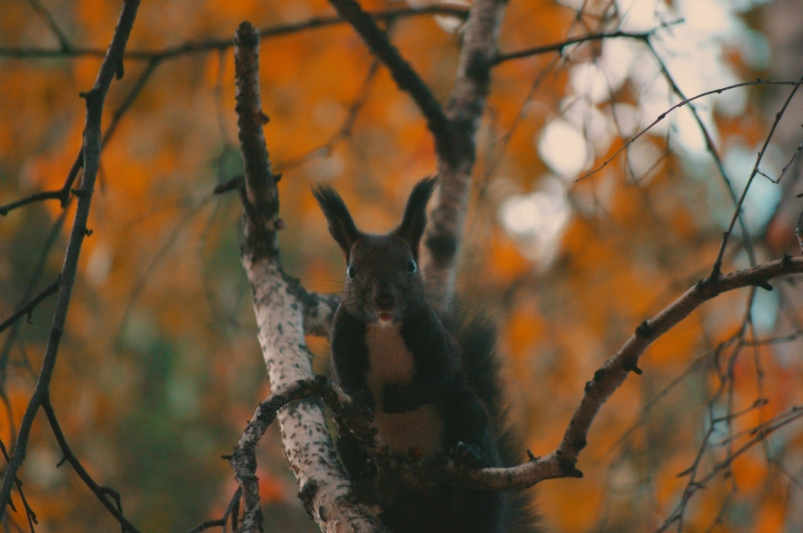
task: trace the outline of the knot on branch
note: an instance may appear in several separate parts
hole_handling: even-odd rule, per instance
[[[656,333],[654,329],[647,320],[646,320],[636,327],[635,333],[636,337],[641,339],[648,340],[652,338]],[[627,370],[631,369],[625,368]]]
[[[625,360],[622,364],[622,368],[626,371],[635,373],[637,375],[642,375],[643,371],[637,365],[634,361],[629,360]]]
[[[313,503],[319,488],[316,480],[310,479],[303,485],[297,495],[302,504],[303,507],[310,516],[314,516],[314,512]]]
[[[705,299],[709,299],[717,296],[722,291],[718,288],[720,275],[717,269],[717,276],[713,275],[707,278],[699,280],[694,287],[700,295]]]
[[[577,470],[576,465],[577,459],[572,459],[565,457],[565,455],[558,450],[557,455],[558,463],[561,473],[564,477],[581,478],[583,477],[583,473],[578,469]]]

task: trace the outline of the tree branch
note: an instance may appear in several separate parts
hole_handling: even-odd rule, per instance
[[[42,403],[46,401],[69,305],[72,288],[76,277],[78,260],[83,240],[88,234],[87,223],[94,185],[98,173],[101,144],[101,120],[105,98],[114,75],[118,71],[139,4],[139,0],[125,0],[115,33],[92,89],[85,95],[86,105],[86,123],[84,133],[83,159],[85,168],[73,225],[61,274],[62,282],[39,378],[23,419],[11,459],[0,487],[0,520],[3,517],[10,499],[10,493],[18,470],[23,462],[33,421]]]
[[[267,119],[261,109],[258,69],[259,36],[250,23],[242,23],[236,33],[235,61],[237,110],[245,172],[244,186],[241,190],[245,210],[246,228],[242,260],[251,287],[260,344],[265,361],[272,390],[280,390],[296,381],[312,377],[311,355],[304,341],[304,313],[308,311],[329,308],[333,302],[327,301],[323,307],[317,298],[306,297],[297,280],[285,275],[279,260],[275,234],[283,226],[278,216],[279,203],[275,177],[272,173],[262,129]],[[381,526],[373,510],[351,498],[349,480],[337,460],[321,404],[313,400],[303,400],[279,410],[277,416],[281,430],[283,447],[309,511],[322,530],[327,532],[380,531]],[[241,531],[261,531],[258,486],[254,475],[255,467],[250,457],[245,457],[245,468],[236,471],[238,482],[243,489],[244,517]]]
[[[746,287],[761,287],[770,290],[769,280],[786,275],[803,273],[803,257],[793,258],[786,255],[781,259],[721,276],[715,280],[710,278],[699,282],[651,319],[644,321],[622,347],[596,371],[593,378],[585,384],[585,393],[568,426],[561,442],[553,452],[546,456],[512,468],[491,468],[476,470],[461,469],[452,464],[447,466],[446,474],[455,484],[474,488],[498,490],[528,487],[546,479],[583,476],[576,466],[580,453],[585,446],[588,432],[601,407],[626,379],[630,372],[642,374],[637,365],[640,357],[652,343],[675,326],[703,303],[725,292]]]
[[[8,318],[0,324],[0,333],[8,327],[16,322],[20,318],[26,315],[30,315],[37,305],[46,298],[58,291],[60,283],[60,278],[44,289],[36,296],[16,311]]]
[[[457,259],[470,191],[471,175],[475,161],[475,137],[485,105],[490,86],[491,68],[495,59],[499,32],[506,4],[506,0],[475,0],[471,8],[465,30],[457,75],[446,114],[451,125],[455,144],[448,153],[459,155],[456,159],[449,158],[446,153],[438,152],[439,160],[440,186],[429,218],[422,251],[422,271],[430,286],[430,301],[437,309],[444,310],[452,299],[457,270]]]

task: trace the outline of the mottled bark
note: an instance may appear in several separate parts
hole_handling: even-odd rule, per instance
[[[310,330],[320,333],[326,329],[334,304],[333,300],[306,293],[296,280],[286,275],[281,268],[276,240],[277,231],[284,225],[279,217],[279,198],[264,139],[263,126],[268,120],[261,107],[258,70],[259,38],[257,31],[248,23],[242,23],[237,32],[235,53],[238,121],[245,178],[241,192],[245,208],[246,228],[242,262],[251,286],[259,340],[272,390],[282,389],[298,381],[312,377],[311,354],[305,344],[305,317]],[[370,532],[383,530],[373,510],[351,498],[348,478],[337,460],[320,401],[305,398],[280,409],[278,414],[283,446],[289,465],[296,477],[304,505],[324,532]],[[254,448],[264,432],[263,424],[258,423],[259,410],[234,449],[232,464],[243,494],[244,506],[243,522],[239,530],[245,532],[263,531]]]

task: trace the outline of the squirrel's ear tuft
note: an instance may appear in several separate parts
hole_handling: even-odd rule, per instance
[[[402,221],[400,225],[395,231],[396,235],[407,241],[412,251],[413,255],[417,261],[419,244],[426,225],[426,210],[427,204],[438,182],[436,177],[428,177],[417,183],[413,189],[407,203]]]
[[[329,232],[341,247],[348,262],[352,245],[363,235],[355,225],[347,207],[338,193],[331,186],[319,184],[313,187],[312,193],[320,206],[327,220]]]

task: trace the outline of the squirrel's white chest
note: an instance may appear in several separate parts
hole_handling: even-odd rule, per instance
[[[406,457],[411,448],[418,448],[426,454],[439,451],[441,446],[442,422],[441,417],[433,405],[425,405],[409,412],[389,414],[382,410],[384,385],[393,382],[405,385],[415,376],[415,368],[413,356],[407,348],[401,335],[399,324],[383,325],[368,324],[366,334],[366,342],[368,349],[368,369],[366,381],[375,401],[374,413],[376,426],[381,437],[386,441],[393,452]]]

